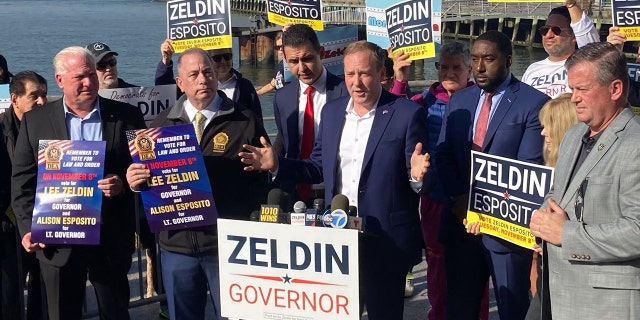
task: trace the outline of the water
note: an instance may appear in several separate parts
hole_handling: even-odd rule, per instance
[[[159,46],[166,37],[166,3],[146,0],[0,0],[0,53],[6,57],[9,63],[9,69],[14,73],[23,70],[33,70],[44,76],[49,83],[49,95],[60,95],[61,91],[56,85],[51,61],[54,55],[63,48],[74,45],[84,45],[96,41],[106,42],[115,51],[119,53],[118,60],[119,76],[128,82],[143,86],[153,85],[156,66],[160,59]],[[512,72],[519,78],[530,63],[545,58],[544,50],[536,49],[526,49],[517,47],[515,51]],[[235,67],[257,86],[268,83],[274,74],[275,65],[262,65],[255,67],[246,63]],[[426,60],[423,67],[417,62],[411,70],[412,80],[433,80],[437,78],[432,60]],[[261,97],[265,117],[273,115],[272,105],[273,93]],[[275,129],[267,122],[267,130],[271,132]],[[423,88],[413,88],[415,92]]]

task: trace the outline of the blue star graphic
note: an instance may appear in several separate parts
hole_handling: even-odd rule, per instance
[[[291,279],[293,278],[288,277],[288,274],[286,274],[284,278],[283,276],[282,278],[284,282],[282,283],[287,283],[291,284]]]

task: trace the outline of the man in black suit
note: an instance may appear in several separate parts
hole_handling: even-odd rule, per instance
[[[98,302],[101,319],[129,319],[128,309],[129,293],[127,274],[132,262],[134,231],[134,209],[131,192],[124,179],[126,170],[131,161],[125,131],[145,127],[143,116],[138,109],[130,105],[98,97],[98,81],[94,56],[83,47],[70,47],[62,50],[53,58],[56,82],[63,92],[62,99],[47,104],[24,115],[14,153],[11,191],[12,201],[23,246],[29,252],[35,252],[39,260],[47,296],[49,319],[80,319],[87,277],[93,284]],[[106,151],[104,167],[104,178],[98,182],[98,187],[103,193],[100,244],[95,246],[71,245],[49,245],[31,242],[31,225],[37,178],[37,158],[39,139],[106,141]]]

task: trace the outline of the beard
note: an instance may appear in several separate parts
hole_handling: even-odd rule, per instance
[[[116,78],[113,78],[109,79],[105,79],[100,82],[100,88],[103,89],[112,89],[117,88],[118,84],[118,79]]]

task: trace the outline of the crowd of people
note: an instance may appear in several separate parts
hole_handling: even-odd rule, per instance
[[[640,186],[640,120],[628,106],[636,103],[640,86],[630,79],[622,49],[627,37],[616,27],[610,28],[606,43],[601,41],[592,21],[573,0],[566,0],[564,5],[553,9],[539,31],[548,57],[529,66],[520,81],[510,70],[514,58],[511,39],[495,29],[483,33],[468,47],[456,41],[441,45],[434,67],[439,78],[425,90],[414,95],[408,89],[409,54],[390,52],[369,41],[357,41],[344,49],[344,77],[329,73],[322,63],[323,49],[314,30],[305,25],[290,25],[276,36],[276,50],[295,78],[286,84],[282,69],[259,91],[232,66],[232,49],[188,49],[177,58],[174,78],[173,45],[168,39],[161,44],[155,84],[177,84],[177,102],[157,116],[150,128],[193,123],[220,218],[246,220],[266,200],[269,189],[278,187],[311,206],[318,197],[329,203],[336,194],[344,194],[361,215],[363,222],[360,252],[360,313],[373,320],[403,319],[407,274],[424,256],[427,262],[428,320],[488,319],[491,279],[500,319],[635,319],[640,318],[639,259],[640,207],[636,191]],[[136,213],[134,199],[152,175],[145,165],[132,163],[125,131],[147,127],[140,111],[133,106],[100,97],[98,89],[133,87],[118,76],[116,52],[102,42],[62,49],[54,58],[55,81],[64,94],[60,100],[47,102],[47,81],[33,71],[10,73],[6,59],[0,55],[0,83],[9,83],[11,105],[0,117],[3,136],[0,144],[0,205],[2,267],[1,319],[41,319],[46,312],[49,319],[81,319],[86,280],[93,283],[101,319],[129,319],[129,288],[127,275],[132,262]],[[97,184],[103,195],[99,246],[52,245],[31,241],[31,227],[35,199],[39,139],[107,141],[104,176]],[[553,185],[542,206],[531,215],[530,231],[540,242],[533,248],[525,248],[481,232],[478,222],[468,223],[471,150],[555,168]],[[157,289],[160,279],[167,295],[166,316],[171,319],[204,319],[208,296],[218,320],[221,316],[217,229],[214,225],[159,232],[158,242],[142,219],[141,240],[155,262],[158,245],[162,272],[152,271]],[[273,108],[278,133],[272,144],[264,129],[259,95],[275,91]],[[222,151],[212,146],[222,133],[229,140]],[[26,289],[28,298],[25,309],[22,293]]]

